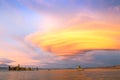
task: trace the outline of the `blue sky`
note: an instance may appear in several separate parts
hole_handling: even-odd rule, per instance
[[[0,3],[0,56],[0,64],[16,65],[19,64],[24,65],[22,66],[28,65],[44,67],[61,67],[59,68],[66,67],[75,67],[78,65],[85,67],[105,66],[116,65],[120,64],[119,59],[120,61],[120,45],[116,43],[119,42],[120,38],[119,31],[120,27],[120,0],[1,0]],[[82,30],[83,29],[91,31],[98,29],[100,29],[105,32],[113,30],[112,32],[117,32],[115,33],[107,33],[103,35],[108,35],[107,37],[109,38],[105,40],[111,40],[107,42],[114,46],[114,50],[110,50],[108,49],[112,49],[107,47],[108,50],[103,51],[103,48],[100,48],[100,50],[93,49],[87,52],[86,52],[82,51],[79,47],[80,52],[74,53],[74,51],[73,51],[67,55],[73,55],[71,56],[62,55],[62,56],[57,55],[55,48],[51,48],[54,46],[52,45],[44,45],[41,43],[44,41],[52,40],[51,38],[45,38],[48,40],[44,40],[44,38],[53,32],[55,32],[56,35],[63,32],[68,30],[72,28],[71,27],[73,28]],[[43,38],[42,42],[40,41],[36,42],[36,41],[31,42],[31,40],[36,39],[40,40],[39,39]],[[59,38],[61,39],[61,36],[56,36],[54,40],[60,41]],[[62,42],[62,44],[56,44],[61,46],[65,44],[65,42]],[[72,50],[67,47],[65,50]],[[51,49],[46,49],[46,47],[45,46],[49,47]],[[90,23],[90,24],[91,25],[83,26],[87,24]],[[109,44],[105,45],[104,43],[103,46],[108,46]],[[70,45],[71,45],[72,42],[68,44]],[[84,54],[81,54],[81,50],[83,53]],[[111,37],[113,38],[108,37],[109,36],[113,36]],[[60,54],[64,54],[62,53],[58,52]],[[79,27],[74,27],[74,26],[78,26]],[[116,44],[111,44],[111,43],[115,43]],[[62,48],[58,50],[62,50]]]

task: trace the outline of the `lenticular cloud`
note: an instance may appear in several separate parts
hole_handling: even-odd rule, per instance
[[[80,28],[81,26],[79,25],[76,27],[64,29],[60,31],[59,30],[54,32],[50,32],[43,34],[39,32],[35,33],[32,34],[27,36],[26,39],[30,42],[43,50],[47,52],[51,52],[56,54],[57,55],[73,55],[81,52],[87,50],[94,50],[109,49],[113,49],[117,50],[120,49],[120,43],[118,42],[119,40],[118,41],[120,34],[120,32],[116,30],[112,29],[113,28],[113,27],[109,25],[110,26],[102,25],[102,26],[105,26],[111,28],[111,29],[104,29],[104,27],[102,27],[102,29],[101,30],[98,26],[98,28],[92,28],[96,26],[96,24],[91,24],[94,26],[92,27],[91,28],[89,24],[87,28],[90,28],[88,29],[84,29]],[[87,26],[83,26],[81,27],[85,27]]]

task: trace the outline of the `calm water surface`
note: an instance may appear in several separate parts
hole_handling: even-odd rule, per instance
[[[82,71],[72,70],[49,70],[51,71],[45,70],[40,70],[38,71],[0,71],[0,80],[120,80],[120,70],[86,70]]]

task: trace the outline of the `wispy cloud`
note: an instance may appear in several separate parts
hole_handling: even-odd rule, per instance
[[[5,58],[0,58],[0,64],[9,64],[13,62],[15,62],[15,61]]]

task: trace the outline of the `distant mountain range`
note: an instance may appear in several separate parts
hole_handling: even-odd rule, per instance
[[[0,64],[0,71],[4,71],[8,70],[8,66],[10,65],[4,64]]]
[[[10,65],[4,64],[0,64],[0,67],[8,67]]]

